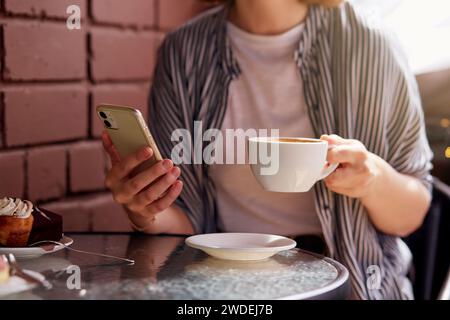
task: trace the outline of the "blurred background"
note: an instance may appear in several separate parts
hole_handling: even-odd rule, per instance
[[[155,53],[164,35],[208,7],[199,1],[190,0],[1,0],[0,5],[0,195],[25,198],[64,215],[64,231],[130,231],[129,226],[121,207],[115,204],[103,187],[107,160],[98,139],[102,127],[94,113],[95,106],[101,102],[106,102],[136,106],[147,116],[147,96],[155,61]],[[353,0],[372,19],[381,19],[396,32],[406,50],[420,87],[426,118],[428,135],[435,155],[433,174],[450,185],[450,42],[443,39],[450,39],[450,1],[442,0],[421,1],[417,0]],[[65,11],[71,5],[78,5],[81,11],[81,28],[70,30],[65,25],[70,14]]]
[[[427,129],[428,138],[434,153],[433,174],[448,185],[450,184],[450,41],[446,40],[450,38],[450,0],[350,0],[354,5],[365,15],[381,24],[397,37],[405,52],[410,66],[416,77],[421,95]]]
[[[147,97],[153,71],[156,51],[166,32],[181,24],[205,8],[201,2],[192,0],[1,0],[0,12],[0,195],[26,198],[64,215],[64,231],[131,231],[122,208],[114,203],[109,193],[105,192],[104,181],[107,159],[98,140],[102,127],[94,112],[96,104],[104,102],[135,106],[147,117]],[[79,6],[81,14],[81,28],[70,30],[65,25],[70,14],[65,11],[72,5]]]

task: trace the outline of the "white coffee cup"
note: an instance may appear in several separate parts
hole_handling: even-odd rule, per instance
[[[264,189],[277,192],[308,192],[317,181],[325,178],[337,168],[338,164],[328,164],[326,160],[328,148],[328,142],[323,140],[307,138],[279,137],[253,137],[248,140],[249,161],[253,174]]]

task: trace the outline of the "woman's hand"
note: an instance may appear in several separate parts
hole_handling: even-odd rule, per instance
[[[367,150],[360,141],[351,139],[345,139],[333,134],[334,135],[322,135],[320,139],[328,141],[329,145],[335,146],[328,151],[327,160],[330,163],[339,163],[338,168],[325,179],[325,183],[328,188],[334,192],[354,198],[361,198],[368,194],[372,189],[379,175],[379,171],[377,165],[378,157]]]
[[[130,155],[123,159],[120,158],[110,138],[106,132],[103,132],[102,137],[103,146],[110,157],[112,165],[107,175],[105,182],[107,188],[111,190],[115,201],[125,206],[129,214],[130,219],[134,222],[138,220],[142,221],[144,219],[153,221],[156,215],[161,212],[170,207],[182,191],[182,183],[178,178],[181,172],[179,168],[174,166],[172,161],[168,159],[160,161],[144,171],[130,178],[130,173],[141,163],[152,157],[154,151],[150,148],[146,147]]]
[[[324,135],[320,138],[327,141],[331,145],[335,146],[328,151],[327,160],[331,163],[339,163],[339,167],[325,179],[326,186],[334,192],[359,199],[366,209],[373,224],[378,230],[387,234],[404,237],[418,228],[422,223],[430,203],[430,195],[421,181],[413,176],[397,172],[392,166],[380,157],[368,151],[362,143],[356,140],[342,138],[336,135]]]

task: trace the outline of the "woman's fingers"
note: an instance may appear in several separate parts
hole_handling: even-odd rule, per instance
[[[339,168],[325,179],[326,186],[336,192],[339,192],[336,190],[352,190],[356,192],[362,192],[367,185],[371,181],[368,175],[366,170],[356,166],[347,165]]]
[[[125,205],[130,211],[140,215],[154,215],[170,206],[180,194],[182,186],[181,181],[177,181],[181,173],[180,168],[173,166],[173,162],[168,159],[160,161],[144,171],[130,178],[123,176],[131,171],[149,156],[144,154],[143,149],[130,157],[128,157],[111,169],[106,179],[108,188],[112,190],[113,196],[115,201]]]
[[[372,155],[360,141],[352,139],[344,139],[336,135],[324,135],[320,138],[327,141],[335,146],[329,149],[327,155],[327,161],[330,163],[338,163],[339,167],[325,179],[325,183],[328,188],[334,192],[342,194],[351,197],[360,197],[365,193],[369,192],[370,185],[376,175],[376,170],[372,160]]]
[[[319,139],[327,141],[329,144],[334,146],[328,150],[327,157],[327,161],[331,163],[358,163],[365,160],[367,156],[367,151],[363,144],[357,140],[351,139],[346,139],[334,134],[329,135],[322,135]]]
[[[339,194],[345,195],[349,197],[357,197],[357,193],[355,192],[354,188],[347,188],[341,187],[331,186],[327,184],[327,187],[332,191]]]
[[[145,161],[151,158],[153,154],[153,150],[149,147],[144,147],[136,152],[129,155],[125,158],[119,163],[112,167],[111,172],[115,179],[119,180],[124,178],[128,176],[136,167]]]
[[[129,175],[133,169],[146,160],[150,158],[153,153],[150,147],[145,147],[140,150],[130,155],[123,160],[113,165],[109,171],[106,177],[105,182],[107,188],[111,190],[116,201],[120,203],[124,203],[129,200],[127,195],[122,194],[122,186],[125,181],[122,180]]]
[[[337,135],[333,134],[329,135],[325,134],[323,135],[321,135],[320,139],[323,140],[327,141],[329,144],[330,145],[338,145],[345,144],[347,140]]]
[[[113,144],[111,139],[110,138],[106,130],[103,130],[101,135],[103,146],[106,150],[107,149]]]
[[[329,148],[327,155],[327,161],[330,163],[339,163],[352,162],[351,152],[353,147],[348,147],[352,145],[351,141],[334,134],[328,135],[324,134],[319,138],[328,142]]]
[[[168,192],[162,197],[148,206],[147,205],[146,211],[148,214],[155,215],[160,212],[166,209],[171,205],[172,205],[177,198],[180,194],[182,190],[183,186],[182,182],[178,179],[168,190]]]
[[[360,146],[356,144],[345,144],[347,145],[342,144],[335,147],[329,150],[327,154],[327,161],[330,163],[349,163],[354,164],[365,160],[366,154],[366,150]]]
[[[160,161],[151,167],[133,177],[124,183],[123,190],[127,197],[132,197],[141,191],[156,180],[158,178],[166,173],[173,168],[173,162],[168,159],[164,159],[166,160]]]
[[[106,178],[106,185],[112,192],[115,201],[124,205],[130,210],[138,214],[155,215],[169,207],[174,202],[181,192],[183,186],[181,181],[177,180],[181,173],[179,167],[173,167],[173,162],[168,159],[163,160],[130,178],[130,173],[139,165],[152,157],[153,151],[150,147],[145,147],[130,155],[123,159],[121,159],[111,139],[105,130],[102,134],[102,143],[112,162],[112,167],[109,171]]]
[[[139,211],[161,198],[164,193],[175,183],[181,172],[178,167],[173,167],[170,171],[155,182],[136,196],[134,201],[130,205],[130,209],[134,211]]]
[[[325,180],[328,186],[347,188],[353,187],[351,186],[356,183],[357,175],[355,171],[351,166],[346,166],[348,167],[341,167],[336,169],[333,173],[328,176]]]
[[[116,149],[113,144],[111,139],[106,131],[103,131],[102,136],[102,141],[104,149],[105,149],[109,156],[111,160],[112,165],[114,165],[120,162],[120,157]]]

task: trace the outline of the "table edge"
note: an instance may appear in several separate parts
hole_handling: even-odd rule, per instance
[[[313,290],[276,299],[277,300],[320,300],[327,299],[330,293],[337,290],[342,289],[344,295],[347,296],[349,295],[349,273],[346,267],[337,261],[328,257],[308,251],[298,248],[293,249],[320,259],[322,259],[334,266],[337,270],[338,274],[337,278],[331,283],[322,287]]]

